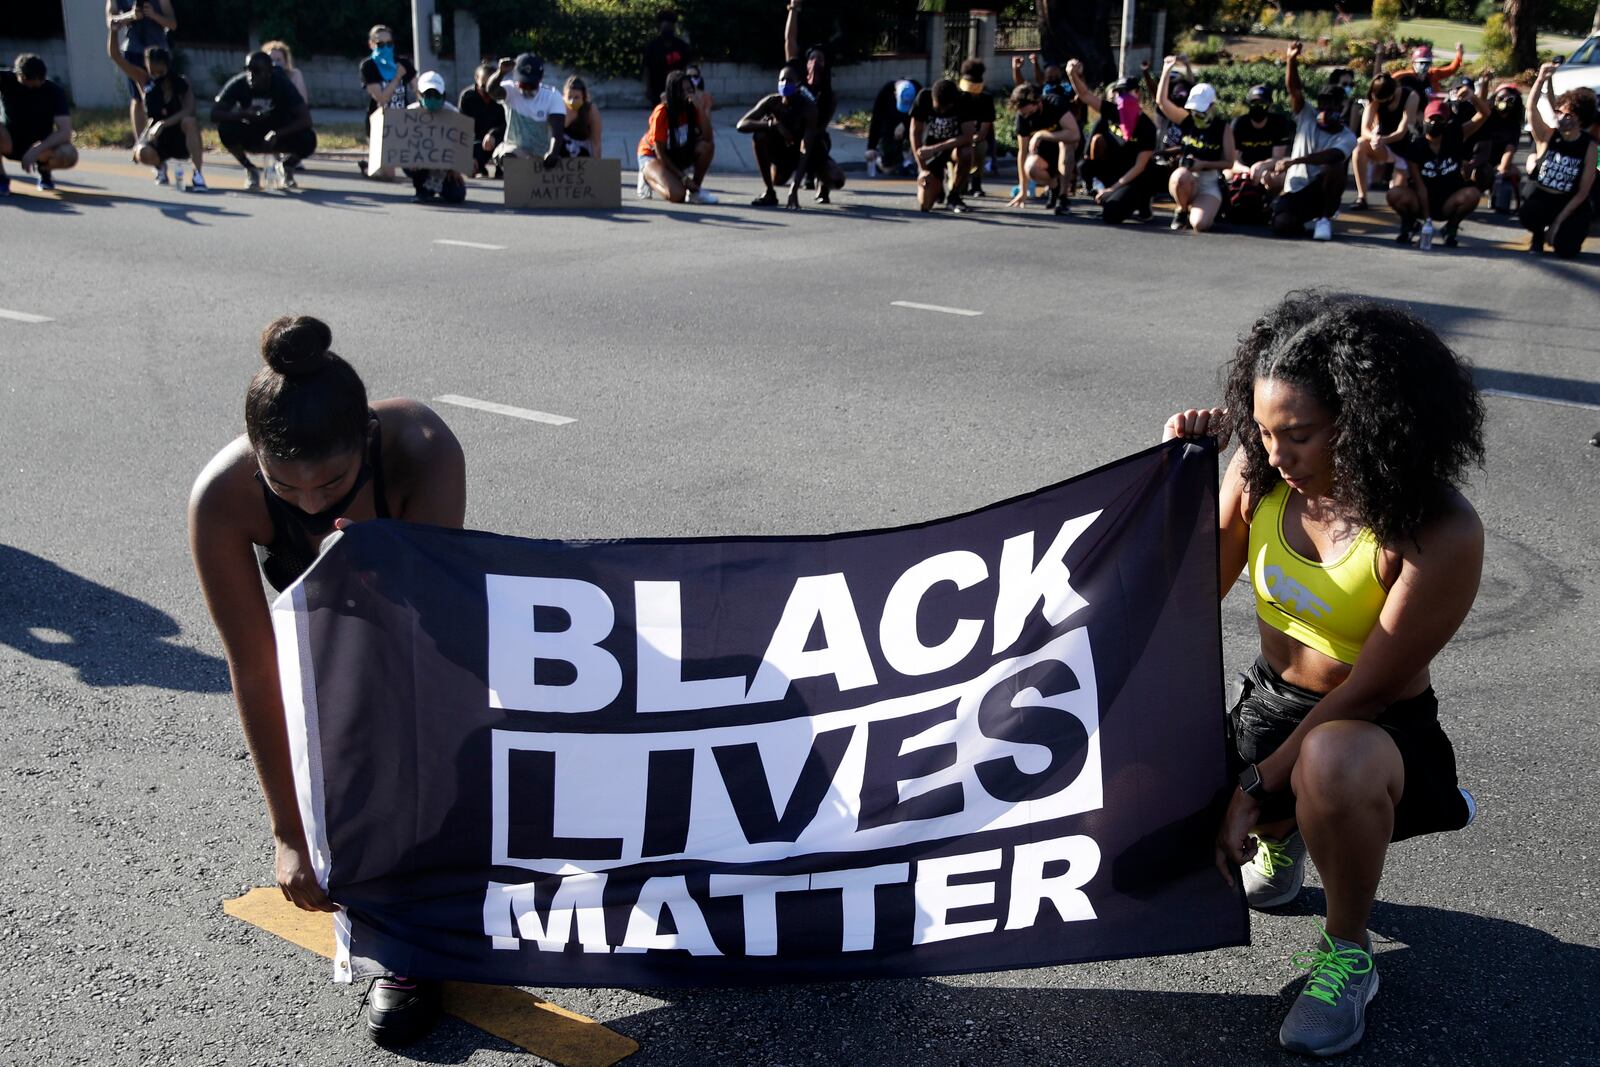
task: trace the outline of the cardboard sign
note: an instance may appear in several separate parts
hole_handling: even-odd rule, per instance
[[[471,174],[473,161],[472,150],[476,139],[473,119],[456,112],[442,109],[431,113],[424,110],[379,108],[369,117],[369,171],[387,167],[453,170],[463,174]]]
[[[574,158],[561,160],[548,170],[539,159],[507,158],[503,160],[505,206],[515,208],[618,209],[621,202],[621,161],[617,159]]]

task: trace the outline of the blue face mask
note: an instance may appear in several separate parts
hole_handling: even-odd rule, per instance
[[[429,94],[422,97],[421,102],[424,109],[430,112],[436,112],[441,108],[444,102],[443,97]]]
[[[799,88],[798,83],[787,81],[783,81],[779,83],[778,92],[780,96],[787,98],[798,92]]]
[[[393,43],[375,46],[372,51],[371,56],[381,76],[387,81],[393,79],[398,70],[394,55],[394,48]]]

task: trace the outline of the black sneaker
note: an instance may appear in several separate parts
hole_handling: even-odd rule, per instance
[[[986,198],[986,193],[981,182],[975,179],[969,183],[968,195],[979,198]]]
[[[1046,210],[1053,211],[1059,203],[1060,198],[1058,190],[1053,187],[1049,189],[1044,206]]]
[[[1455,248],[1459,246],[1458,236],[1459,224],[1455,223],[1449,223],[1444,229],[1444,235],[1443,244],[1447,247]]]
[[[763,195],[751,201],[752,206],[762,207],[771,206],[778,206],[779,200],[774,189],[769,188]]]
[[[366,998],[367,1029],[374,1043],[389,1047],[395,1047],[415,1042],[427,1034],[438,1021],[441,1008],[441,987],[439,982],[390,976],[372,980]]]
[[[1135,214],[1138,219],[1143,222],[1149,222],[1153,217],[1153,209],[1147,201],[1144,205],[1136,209]]]
[[[818,187],[814,197],[815,204],[823,205],[827,205],[831,204],[829,187],[827,183],[823,182]]]
[[[971,209],[960,196],[955,194],[950,194],[946,200],[946,204],[949,210],[955,214],[967,213]]]
[[[1532,232],[1528,251],[1534,253],[1543,253],[1545,246],[1546,231],[1541,229]]]
[[[1591,446],[1600,447],[1600,432],[1597,432],[1590,438],[1589,443]]]
[[[1415,228],[1415,224],[1411,222],[1403,222],[1395,239],[1396,243],[1404,245],[1410,245]]]
[[[1070,215],[1070,206],[1068,196],[1061,195],[1053,210],[1054,215],[1060,217]]]

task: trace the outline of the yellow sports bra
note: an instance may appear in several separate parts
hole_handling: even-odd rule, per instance
[[[1363,529],[1340,559],[1324,563],[1305,558],[1288,545],[1281,526],[1290,488],[1280,481],[1257,505],[1249,532],[1249,568],[1258,618],[1310,648],[1348,664],[1354,664],[1364,642],[1377,621],[1387,595],[1378,572],[1380,546],[1370,529]]]

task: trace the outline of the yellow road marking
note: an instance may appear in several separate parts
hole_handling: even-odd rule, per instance
[[[590,1019],[513,987],[446,982],[443,989],[443,1009],[473,1026],[564,1067],[610,1067],[638,1050],[638,1043]],[[287,901],[276,888],[254,888],[243,896],[223,901],[223,912],[331,960],[335,951],[331,915],[302,911]]]

